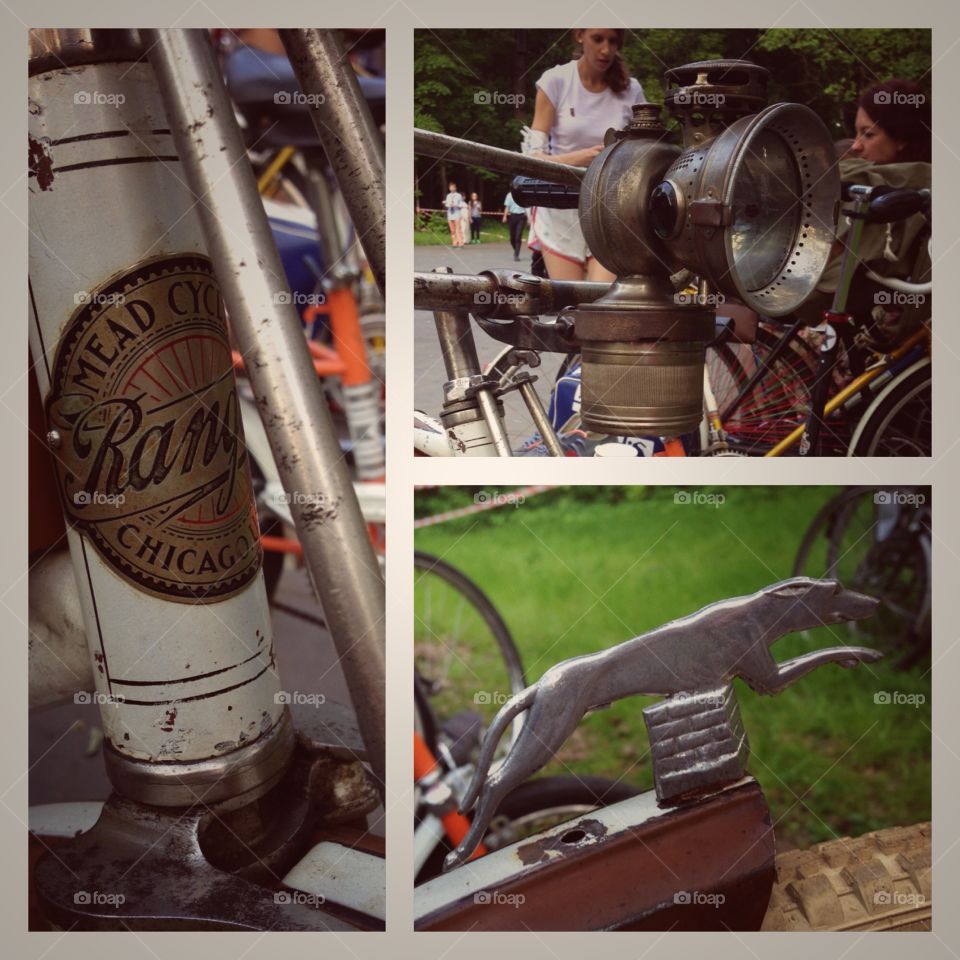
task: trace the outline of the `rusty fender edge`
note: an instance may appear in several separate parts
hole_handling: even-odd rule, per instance
[[[757,781],[747,776],[729,786],[680,806],[659,807],[652,791],[584,815],[471,862],[415,888],[415,929],[420,930],[663,930],[760,929],[775,877],[774,833],[767,804]]]

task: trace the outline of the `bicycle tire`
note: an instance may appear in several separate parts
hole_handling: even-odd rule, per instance
[[[912,488],[857,486],[840,491],[819,510],[804,535],[794,563],[793,575],[840,580],[848,588],[877,597],[884,602],[875,617],[861,623],[852,622],[846,626],[857,640],[876,646],[895,657],[895,667],[905,669],[922,657],[929,647],[932,575],[930,537],[923,531],[895,528],[880,542],[862,530],[862,524],[850,530],[865,503],[869,508],[871,529],[877,507],[876,494],[881,491],[889,496],[911,492]]]
[[[858,423],[850,443],[848,456],[930,456],[932,448],[932,389],[931,362],[929,357],[924,357],[899,374],[880,391]]]
[[[731,408],[742,387],[757,368],[766,363],[782,336],[771,324],[760,322],[754,344],[724,343],[707,351],[707,365],[713,390],[730,446],[734,451],[761,457],[805,421],[809,412],[810,388],[817,372],[817,353],[801,339],[795,339],[773,362],[764,375],[734,409]],[[831,418],[820,437],[828,456],[844,453],[848,441],[842,420]]]
[[[484,717],[485,726],[489,724],[504,701],[527,686],[522,660],[508,627],[491,601],[475,583],[446,561],[425,552],[414,551],[415,598],[414,602],[415,666],[428,699],[435,727],[442,731],[442,719],[466,708],[473,708]],[[508,749],[520,731],[524,718],[522,713],[513,720],[510,738],[504,738],[504,750]],[[445,604],[441,612],[433,605],[435,598]],[[479,661],[479,673],[466,659]],[[432,618],[435,612],[442,618],[435,623]],[[456,627],[456,633],[448,634],[449,627]]]
[[[783,852],[776,859],[777,877],[761,929],[771,931],[893,931],[930,930],[932,909],[931,833],[930,822],[905,827],[895,827],[877,831],[856,839],[844,838],[820,844],[808,850]]]

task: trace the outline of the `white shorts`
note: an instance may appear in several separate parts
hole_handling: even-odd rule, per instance
[[[582,265],[592,256],[586,244],[579,222],[578,211],[574,209],[537,208],[532,208],[531,229],[527,247],[542,252],[550,252],[564,259]]]

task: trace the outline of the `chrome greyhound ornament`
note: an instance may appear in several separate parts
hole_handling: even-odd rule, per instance
[[[823,648],[778,664],[769,649],[782,636],[812,628],[867,618],[874,613],[880,601],[844,588],[839,581],[792,577],[749,595],[723,600],[604,651],[568,659],[549,668],[539,680],[509,700],[498,713],[483,740],[476,771],[461,804],[461,813],[478,807],[468,834],[444,862],[444,870],[465,862],[476,848],[503,798],[551,760],[587,712],[633,694],[673,696],[715,690],[738,676],[759,694],[775,695],[821,665],[832,663],[848,668],[882,659],[883,654],[870,648],[850,646]],[[507,756],[488,775],[498,741],[516,715],[528,710],[521,732]]]

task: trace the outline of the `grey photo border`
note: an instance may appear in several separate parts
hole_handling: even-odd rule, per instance
[[[712,956],[806,958],[813,948],[822,958],[895,957],[908,948],[914,956],[960,957],[960,913],[947,906],[960,880],[960,819],[955,798],[960,790],[960,703],[948,694],[960,672],[960,592],[954,587],[960,568],[960,499],[953,493],[960,478],[960,430],[953,426],[960,399],[960,326],[947,317],[938,327],[933,458],[929,460],[822,460],[796,468],[791,460],[655,460],[644,466],[621,460],[489,460],[479,469],[460,460],[413,460],[409,440],[413,361],[410,217],[412,206],[413,30],[449,27],[569,26],[589,20],[625,27],[787,26],[792,27],[932,27],[937,231],[934,273],[945,278],[960,275],[960,223],[946,220],[960,205],[960,131],[952,92],[960,87],[960,13],[941,2],[917,0],[908,7],[887,0],[839,5],[818,0],[742,1],[732,7],[701,0],[649,10],[626,2],[555,2],[547,9],[495,0],[472,6],[425,0],[359,0],[332,9],[290,0],[277,0],[267,9],[251,0],[172,0],[161,8],[98,0],[82,6],[62,0],[0,0],[3,89],[0,105],[6,124],[0,171],[0,201],[4,235],[2,269],[8,314],[8,347],[0,354],[0,435],[11,466],[1,477],[8,507],[4,549],[0,555],[0,591],[8,665],[0,679],[4,719],[0,811],[6,881],[1,910],[9,956],[155,958],[197,953],[228,960],[287,955],[484,959],[492,949],[547,960],[589,954],[593,957],[680,957],[707,950]],[[388,409],[388,666],[387,933],[349,935],[176,933],[67,934],[26,932],[27,660],[26,400],[27,200],[24,142],[27,26],[77,25],[94,26],[163,26],[312,25],[386,28],[388,75],[387,144],[388,315],[391,388]],[[412,932],[411,748],[407,734],[412,717],[412,525],[414,484],[638,483],[668,484],[930,483],[937,501],[934,553],[934,872],[939,899],[931,934],[666,934],[416,933]]]

